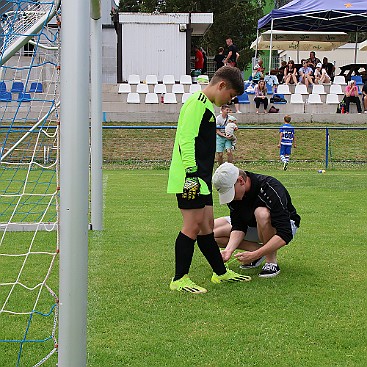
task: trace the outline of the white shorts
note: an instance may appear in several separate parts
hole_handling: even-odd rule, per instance
[[[259,243],[261,242],[258,235],[257,228],[258,227],[248,227],[247,233],[246,234],[244,238],[244,240],[246,240],[250,242],[255,242]],[[292,232],[293,237],[294,237],[296,233],[298,228],[293,220],[290,220],[290,221]],[[229,224],[231,224],[231,221],[230,216],[225,216],[224,218],[226,219]]]

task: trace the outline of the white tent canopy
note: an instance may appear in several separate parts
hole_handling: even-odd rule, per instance
[[[362,51],[367,51],[367,40],[364,41],[359,44],[359,50]]]
[[[327,51],[333,50],[347,43],[349,38],[348,34],[341,32],[312,32],[296,31],[268,30],[260,35],[255,41],[253,41],[250,47],[253,49],[262,50],[270,50],[270,48],[278,50],[287,50],[316,51],[320,50]],[[272,34],[272,40],[271,37],[271,32]]]

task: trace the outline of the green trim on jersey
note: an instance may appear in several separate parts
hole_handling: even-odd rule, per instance
[[[201,125],[203,121],[207,120],[207,116],[210,115],[209,122],[214,124],[214,130],[216,123],[213,105],[203,93],[199,91],[190,96],[181,109],[178,122],[175,140],[169,173],[167,193],[182,193],[185,180],[185,168],[197,166],[195,146],[196,138],[198,137]],[[201,186],[200,192],[204,195],[208,195],[211,191],[208,187],[207,183],[201,178],[199,173],[199,179]]]

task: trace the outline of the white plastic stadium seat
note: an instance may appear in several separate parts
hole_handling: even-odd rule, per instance
[[[180,78],[180,84],[187,85],[191,85],[192,83],[192,77],[189,75],[181,75]]]
[[[167,92],[166,87],[166,85],[164,84],[158,84],[154,86],[154,93],[161,94],[163,93],[164,94]]]
[[[139,93],[143,94],[148,93],[149,93],[149,88],[147,84],[139,83],[136,88],[136,92]]]
[[[140,83],[140,76],[136,74],[132,74],[130,75],[129,75],[128,79],[128,83],[132,85],[136,85]]]
[[[150,74],[146,76],[146,84],[151,85],[159,84],[158,83],[157,75],[153,74]]]
[[[327,94],[326,99],[326,104],[339,104],[339,98],[337,94]]]
[[[193,92],[201,91],[201,85],[199,84],[191,84],[189,90],[190,93],[195,93]]]
[[[342,75],[338,75],[340,76],[335,76],[333,82],[333,84],[344,85],[348,84],[345,81],[345,77]]]
[[[164,104],[177,104],[177,101],[175,93],[166,93],[164,96]]]
[[[118,94],[119,92],[119,94],[130,93],[131,91],[131,85],[127,83],[121,83],[123,84],[119,84]]]
[[[191,93],[184,93],[182,96],[182,103],[184,104],[189,97],[190,97]]]
[[[163,78],[163,84],[167,85],[171,85],[175,84],[175,80],[174,75],[164,75]]]
[[[314,84],[312,88],[312,94],[326,95],[324,94],[326,94],[325,90],[324,85],[320,84]]]
[[[280,84],[282,85],[278,85],[277,90],[277,94],[290,95],[291,93],[289,87],[289,85],[285,84]]]
[[[290,103],[293,104],[304,104],[303,98],[301,94],[292,94],[291,97]]]
[[[159,103],[158,96],[156,93],[147,93],[145,97],[145,103],[148,104],[157,104]]]
[[[185,92],[184,89],[184,85],[180,84],[174,84],[172,87],[172,93],[181,94],[183,94]]]
[[[132,93],[128,93],[127,98],[127,103],[138,104],[140,103],[140,98],[139,93],[131,92]]]
[[[308,100],[308,104],[322,104],[321,98],[319,94],[315,94],[313,93],[309,95]]]
[[[295,86],[295,94],[300,94],[305,95],[309,94],[306,86],[307,85],[301,84]]]
[[[338,94],[342,95],[345,93],[343,93],[341,85],[337,84],[333,84],[330,86],[330,90],[329,93],[332,94]]]

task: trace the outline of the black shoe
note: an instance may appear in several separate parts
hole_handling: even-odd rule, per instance
[[[280,269],[278,265],[273,263],[265,263],[260,273],[259,272],[259,277],[263,277],[265,278],[269,277],[273,277],[277,276],[280,272]]]
[[[262,257],[248,264],[243,264],[239,266],[241,270],[242,269],[251,269],[259,267],[265,259],[265,256]]]
[[[285,162],[283,166],[283,170],[286,171],[287,170],[288,162]]]

